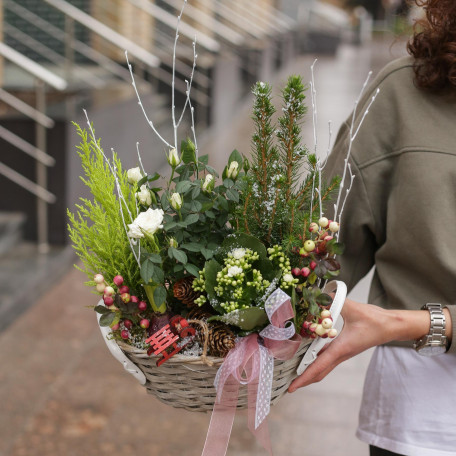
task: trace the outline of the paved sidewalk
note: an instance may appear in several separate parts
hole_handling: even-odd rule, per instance
[[[165,406],[152,397],[110,356],[97,327],[94,312],[84,307],[94,304],[98,298],[82,285],[85,277],[75,269],[57,283],[48,278],[49,291],[32,307],[0,336],[0,456],[139,456],[195,456],[201,454],[210,416],[187,412]],[[364,373],[371,353],[367,353],[347,362],[322,382],[286,396],[271,411],[269,422],[275,454],[279,456],[315,456],[325,454],[336,456],[367,456],[367,447],[354,437]],[[344,47],[335,59],[326,57],[321,59],[316,73],[320,99],[321,131],[325,132],[329,112],[334,123],[334,136],[340,123],[349,113],[357,93],[370,67],[377,68],[385,59],[385,47],[376,48],[375,55],[367,49]],[[207,144],[206,148],[227,155],[234,146],[246,150],[250,140],[249,111],[241,110],[238,119],[217,140]],[[264,454],[248,431],[245,412],[237,414],[228,454],[232,456],[259,456]],[[307,74],[312,57],[308,56],[297,61],[287,72],[301,71]],[[362,285],[357,295],[362,300],[366,289]],[[308,138],[311,131],[309,119],[305,133]],[[239,138],[239,144],[233,144],[233,138]]]

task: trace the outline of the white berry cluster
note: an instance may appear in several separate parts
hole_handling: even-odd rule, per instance
[[[315,318],[315,321],[305,321],[302,328],[301,335],[310,337],[310,338],[314,339],[318,336],[325,338],[335,338],[339,332],[333,327],[333,321],[329,310],[323,309],[319,316]]]

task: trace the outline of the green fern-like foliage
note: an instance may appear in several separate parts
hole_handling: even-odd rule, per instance
[[[255,132],[252,139],[252,151],[251,166],[246,176],[241,200],[242,204],[236,215],[237,228],[255,236],[267,245],[280,244],[289,253],[293,248],[300,247],[310,234],[306,229],[311,221],[318,221],[320,214],[320,201],[317,190],[321,190],[321,203],[327,202],[339,186],[339,179],[335,178],[327,185],[320,181],[316,156],[310,153],[302,142],[301,133],[304,116],[307,110],[305,104],[305,87],[300,76],[290,76],[281,94],[282,102],[282,113],[275,126],[271,120],[275,110],[272,102],[271,87],[267,84],[260,82],[254,86],[253,93],[255,97],[253,109],[253,118],[255,125]]]
[[[76,151],[81,159],[84,175],[80,178],[89,189],[94,199],[80,198],[81,203],[76,205],[76,212],[67,211],[69,220],[68,228],[73,247],[83,264],[83,268],[75,267],[88,275],[88,284],[92,284],[93,274],[102,273],[107,281],[111,281],[115,275],[122,275],[129,286],[140,294],[140,271],[130,247],[121,215],[121,210],[126,224],[133,222],[130,213],[134,218],[137,212],[134,191],[128,183],[126,172],[122,170],[120,161],[114,153],[112,161],[113,166],[111,170],[103,157],[100,144],[96,145],[93,139],[89,140],[87,132],[75,124],[81,142]],[[117,175],[120,193],[124,196],[122,204],[117,196],[116,181],[112,171]]]

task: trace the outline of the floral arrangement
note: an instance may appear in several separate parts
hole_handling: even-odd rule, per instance
[[[127,60],[138,101],[148,123],[167,148],[168,176],[144,170],[138,146],[138,166],[125,171],[114,150],[110,159],[104,151],[88,118],[88,131],[76,125],[81,141],[78,150],[84,172],[82,179],[91,191],[92,199],[82,199],[75,212],[68,211],[70,239],[88,277],[87,285],[94,287],[104,302],[93,309],[101,315],[100,324],[111,328],[113,339],[151,352],[149,343],[152,336],[168,324],[175,335],[190,320],[204,320],[208,326],[207,343],[208,355],[225,357],[240,338],[260,331],[270,323],[264,305],[278,288],[290,297],[293,313],[294,333],[306,338],[334,338],[338,332],[333,328],[330,310],[332,297],[322,291],[325,282],[338,276],[341,267],[336,257],[343,253],[343,246],[339,241],[341,214],[351,183],[342,199],[345,178],[352,182],[354,177],[348,163],[351,145],[358,132],[352,129],[344,174],[326,183],[322,178],[325,162],[316,155],[317,142],[314,133],[314,152],[309,151],[301,141],[301,126],[305,112],[306,89],[300,76],[290,76],[281,93],[282,107],[277,123],[272,120],[275,112],[270,85],[259,81],[253,88],[253,120],[255,127],[250,154],[243,155],[234,149],[221,173],[210,166],[210,156],[199,156],[190,94],[197,57],[194,44],[193,70],[187,85],[187,98],[182,113],[178,116],[172,99],[173,142],[162,137],[148,117],[137,90],[131,66]],[[196,328],[178,348],[189,355],[201,355],[204,335]],[[193,138],[186,138],[178,145],[178,131],[185,112],[191,116]],[[334,199],[334,221],[324,216],[324,205]],[[315,131],[315,88],[312,65],[311,98]],[[178,21],[174,51],[175,58],[181,12]]]

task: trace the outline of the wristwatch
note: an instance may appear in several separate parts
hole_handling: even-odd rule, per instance
[[[430,319],[431,321],[429,334],[415,341],[414,346],[415,350],[421,355],[430,356],[441,354],[447,351],[448,345],[447,337],[445,335],[445,316],[442,309],[442,305],[438,303],[426,303],[420,310],[428,310],[430,313]]]

